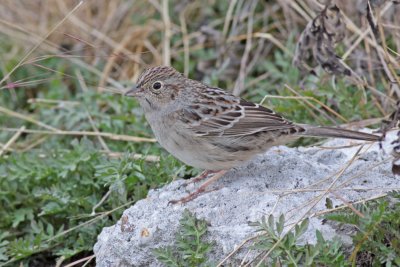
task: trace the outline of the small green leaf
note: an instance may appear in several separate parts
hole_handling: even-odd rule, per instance
[[[281,214],[279,218],[279,220],[276,224],[277,237],[278,236],[280,236],[283,231],[285,222],[285,218],[283,214]]]

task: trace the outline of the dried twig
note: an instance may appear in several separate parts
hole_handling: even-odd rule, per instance
[[[27,133],[53,135],[59,135],[82,136],[93,136],[97,137],[99,136],[114,140],[122,141],[141,142],[148,142],[153,143],[157,140],[150,138],[138,137],[134,136],[114,134],[112,133],[99,132],[81,131],[65,131],[61,130],[55,131],[35,130],[31,129],[23,129],[22,132]],[[15,132],[19,131],[19,129],[11,128],[0,128],[0,131],[4,131]]]
[[[162,0],[162,16],[164,24],[164,28],[163,47],[163,64],[167,66],[168,66],[172,65],[171,64],[170,40],[172,35],[171,30],[171,21],[170,21],[168,5],[169,1],[167,0]]]
[[[326,72],[337,75],[351,75],[352,71],[342,62],[340,58],[335,52],[334,48],[344,37],[345,25],[339,8],[335,5],[331,5],[329,0],[325,7],[313,20],[309,22],[307,26],[301,35],[299,42],[298,42],[293,60],[293,64],[301,70],[307,70],[314,74],[316,72],[307,65],[307,61],[311,61],[311,63],[315,68],[315,63],[318,63]]]
[[[189,39],[188,34],[186,19],[186,12],[187,8],[185,8],[181,13],[179,17],[180,21],[182,34],[182,38],[184,49],[184,76],[187,77],[188,77],[189,73],[189,66],[190,60],[189,47],[190,43]]]
[[[30,122],[53,132],[60,132],[60,130],[51,126],[41,122],[27,115],[21,114],[6,108],[0,106],[0,113],[3,113],[9,115],[9,116],[24,120]]]
[[[144,161],[151,162],[159,162],[160,160],[160,156],[151,155],[135,154],[129,154],[130,158],[137,160],[143,159]],[[112,158],[121,158],[127,153],[118,152],[114,152],[104,151],[104,153],[108,156]]]
[[[244,52],[241,60],[240,67],[239,75],[236,81],[235,86],[233,90],[233,94],[236,95],[240,95],[244,88],[244,81],[247,74],[248,73],[247,68],[248,60],[252,44],[253,21],[253,20],[255,8],[257,4],[257,0],[253,0],[250,7],[249,8],[249,15],[247,23],[247,33],[246,44]]]
[[[21,134],[21,132],[22,134],[24,129],[25,131],[25,126],[22,126],[9,140],[0,150],[0,156],[2,156],[4,152],[8,150],[12,144],[16,141]]]

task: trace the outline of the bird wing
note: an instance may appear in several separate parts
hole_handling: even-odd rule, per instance
[[[280,115],[269,109],[260,105],[249,102],[229,94],[222,90],[217,88],[211,88],[200,94],[194,102],[180,111],[181,120],[198,136],[242,136],[254,134],[259,132],[274,131],[283,131],[291,133],[300,132],[302,128],[285,119]]]

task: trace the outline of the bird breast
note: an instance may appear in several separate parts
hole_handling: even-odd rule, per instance
[[[171,118],[165,119],[160,119],[160,116],[146,116],[156,138],[160,145],[175,157],[186,164],[197,168],[214,171],[228,169],[238,166],[249,160],[257,154],[267,149],[264,144],[258,149],[246,146],[246,141],[251,141],[244,139],[245,143],[241,143],[241,138],[232,138],[210,137],[196,136],[191,130],[186,128],[176,120]],[[259,138],[257,142],[263,142]]]

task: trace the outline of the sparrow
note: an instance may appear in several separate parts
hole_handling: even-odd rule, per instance
[[[216,174],[219,179],[227,170],[241,165],[274,146],[282,145],[304,136],[317,137],[329,137],[371,141],[379,141],[382,137],[371,134],[334,127],[316,126],[291,122],[272,110],[261,105],[247,101],[220,88],[207,85],[198,81],[186,78],[174,68],[165,66],[147,68],[139,77],[136,86],[126,92],[124,96],[135,97],[143,109],[146,118],[159,144],[175,157],[184,163],[191,166],[206,170],[195,181],[205,178],[211,173]],[[183,199],[174,202],[185,202],[194,198],[208,186],[207,182],[195,192]]]

